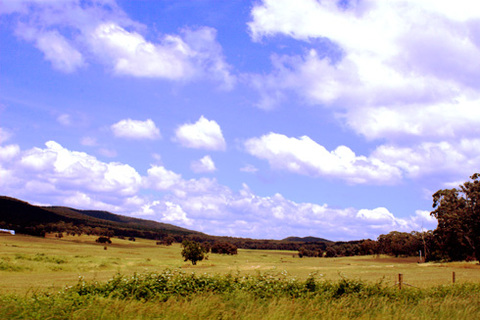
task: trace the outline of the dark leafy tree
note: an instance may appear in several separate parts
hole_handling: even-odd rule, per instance
[[[300,258],[305,257],[322,257],[323,255],[323,251],[320,249],[311,246],[305,245],[307,246],[303,246],[298,249],[298,255]]]
[[[172,245],[175,240],[172,236],[167,236],[165,237],[161,240],[157,241],[157,245],[164,245],[168,246]]]
[[[337,255],[337,254],[336,250],[332,247],[328,247],[326,250],[325,256],[328,257],[336,257]]]
[[[450,260],[462,260],[472,258],[480,260],[480,174],[476,173],[470,177],[472,181],[467,181],[458,188],[439,190],[433,196],[433,206],[434,210],[430,213],[438,220],[438,225],[435,232],[442,250]]]
[[[196,265],[197,261],[202,261],[205,257],[206,252],[204,247],[199,243],[195,241],[187,240],[186,239],[182,242],[182,246],[183,248],[181,254],[184,259],[184,261],[191,261],[192,265]]]
[[[421,237],[414,232],[410,233],[403,232],[393,231],[385,235],[380,235],[378,239],[378,244],[379,248],[382,253],[390,255],[399,256],[414,256],[418,255],[418,251],[422,248],[421,243]]]
[[[221,254],[236,255],[237,253],[237,246],[236,246],[233,244],[226,242],[215,242],[211,248],[211,252],[214,253]]]
[[[100,237],[96,239],[96,242],[99,243],[106,243],[111,244],[112,242],[109,237],[100,236]]]

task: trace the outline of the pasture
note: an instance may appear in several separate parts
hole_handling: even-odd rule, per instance
[[[181,258],[180,245],[162,246],[150,240],[138,239],[134,242],[113,238],[113,243],[106,247],[95,242],[95,236],[66,236],[60,239],[53,237],[41,238],[19,235],[14,236],[0,235],[0,318],[63,319],[191,319],[209,318],[236,319],[350,319],[354,318],[365,319],[468,319],[480,317],[480,267],[476,262],[438,263],[418,264],[416,258],[400,258],[370,256],[333,258],[300,258],[293,251],[238,250],[238,255],[232,256],[209,254],[208,260],[200,261],[195,267]],[[167,275],[171,282],[168,295],[151,293],[155,298],[134,297],[135,287],[144,287],[148,290]],[[395,285],[399,273],[403,274],[405,283],[415,286],[399,290]],[[309,279],[314,279],[315,294],[308,294]],[[111,283],[124,283],[122,289],[113,289]],[[232,276],[238,284],[234,286],[227,283]],[[456,283],[452,286],[452,271],[456,276]],[[63,291],[66,286],[74,286],[70,291]],[[209,290],[208,285],[222,290]],[[193,295],[188,294],[188,288],[192,288]],[[124,290],[121,298],[117,290]],[[85,280],[80,286],[79,277]],[[113,282],[108,280],[117,277]]]
[[[233,256],[213,254],[208,254],[208,260],[201,261],[195,266],[182,260],[180,243],[169,246],[156,245],[154,240],[136,239],[136,242],[114,238],[105,251],[104,245],[95,243],[96,236],[66,236],[60,239],[53,237],[41,238],[19,235],[14,236],[2,235],[0,239],[0,291],[5,292],[24,293],[33,289],[57,290],[76,283],[80,277],[89,280],[105,281],[118,273],[127,275],[135,273],[157,272],[167,269],[180,269],[189,272],[215,274],[238,274],[245,275],[263,273],[275,275],[284,275],[304,280],[312,273],[317,280],[337,280],[344,278],[375,282],[382,280],[393,285],[398,279],[398,273],[404,274],[404,282],[420,288],[452,283],[452,272],[455,272],[456,282],[461,283],[467,281],[480,283],[480,266],[475,262],[433,263],[418,264],[416,258],[396,258],[385,256],[371,256],[324,258],[300,258],[292,251],[250,250],[238,249],[238,255]]]

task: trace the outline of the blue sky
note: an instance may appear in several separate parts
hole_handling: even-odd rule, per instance
[[[224,1],[4,0],[0,2],[0,193],[42,205],[58,205],[102,210],[165,222],[215,235],[279,239],[289,236],[315,236],[336,240],[373,238],[393,230],[410,232],[436,228],[436,221],[429,216],[434,191],[457,186],[480,168],[480,7],[472,1],[405,0],[387,1],[324,1],[304,0]]]

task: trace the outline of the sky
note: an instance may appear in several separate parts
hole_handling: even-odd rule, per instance
[[[457,187],[480,168],[480,5],[477,1],[409,0],[374,1],[370,0],[228,0],[158,0],[0,0],[0,194],[38,204],[100,210],[172,224],[214,235],[280,240],[289,236],[314,236],[334,240],[374,239],[393,230],[405,232],[435,229],[437,221],[428,214],[432,209],[432,194],[441,189]]]

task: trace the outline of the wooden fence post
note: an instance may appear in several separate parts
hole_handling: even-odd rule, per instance
[[[403,275],[404,274],[398,274],[398,285],[400,290],[402,289]]]
[[[455,272],[452,272],[452,281],[454,284],[456,280],[456,276]]]

